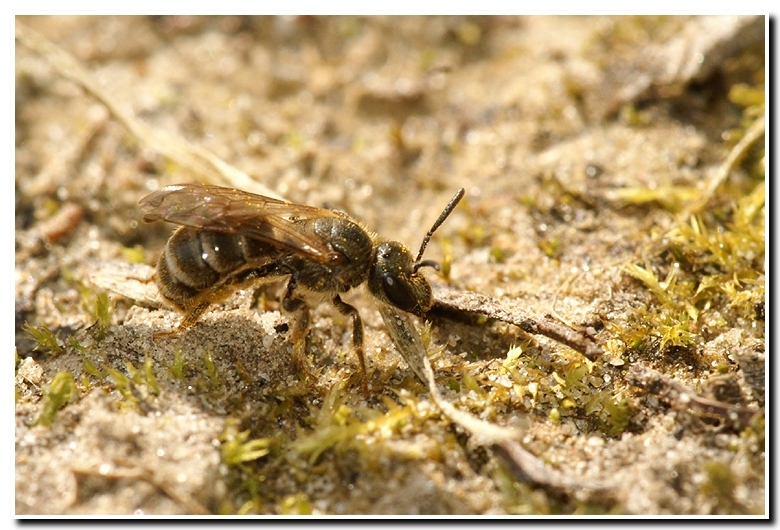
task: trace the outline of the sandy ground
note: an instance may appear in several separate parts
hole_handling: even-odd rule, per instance
[[[701,299],[702,279],[729,270],[690,251],[690,263],[668,251],[668,242],[696,215],[713,233],[731,233],[735,208],[754,200],[763,219],[762,173],[748,167],[751,154],[732,163],[719,186],[713,185],[734,147],[727,134],[746,129],[744,106],[735,105],[731,87],[763,84],[764,21],[754,17],[436,17],[366,18],[20,17],[17,21],[77,59],[76,67],[16,36],[16,228],[15,279],[16,341],[15,506],[17,515],[50,514],[724,514],[765,515],[763,224],[757,251],[733,265],[740,290],[731,298]],[[211,310],[191,330],[168,338],[153,334],[174,329],[181,315],[156,305],[151,270],[173,226],[143,223],[137,202],[156,188],[181,182],[208,182],[257,191],[265,188],[294,202],[343,210],[387,239],[404,242],[413,252],[456,189],[464,187],[467,195],[434,237],[425,257],[446,263],[442,273],[424,269],[432,284],[484,295],[499,304],[562,324],[596,341],[604,352],[595,362],[555,340],[526,332],[500,318],[470,317],[439,307],[428,315],[431,359],[439,389],[448,401],[492,424],[520,427],[518,443],[559,479],[529,476],[441,413],[392,343],[366,288],[345,294],[364,321],[370,392],[365,398],[351,338],[352,322],[326,303],[315,306],[307,350],[316,378],[302,381],[292,361],[292,323],[280,306],[283,282],[240,291]],[[240,171],[226,173],[176,157],[166,138],[205,150]],[[631,265],[655,272],[664,283],[655,291]],[[694,281],[690,304],[673,299],[683,281]],[[754,311],[739,312],[739,301],[758,293]],[[99,308],[99,293],[110,294],[110,315]],[[129,129],[122,112],[150,128]],[[687,308],[666,319],[666,303]],[[100,93],[119,106],[109,112]],[[668,275],[681,262],[679,281]]]

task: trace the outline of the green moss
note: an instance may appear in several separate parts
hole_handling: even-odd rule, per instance
[[[611,190],[608,195],[610,199],[633,205],[643,205],[649,203],[656,203],[665,209],[671,212],[675,212],[679,211],[686,205],[700,196],[702,191],[699,188],[691,186],[659,186],[654,188],[633,187],[629,187]]]
[[[125,372],[104,364],[100,370],[92,363],[85,359],[83,362],[86,372],[103,380],[108,377],[113,383],[115,389],[119,392],[123,399],[120,403],[120,408],[136,409],[140,406],[143,411],[146,402],[152,397],[160,394],[160,389],[152,367],[151,359],[147,356],[143,367],[139,369],[129,362],[125,362]]]
[[[50,355],[56,355],[62,353],[63,347],[59,339],[58,334],[52,331],[44,325],[36,327],[26,322],[22,325],[22,330],[31,336],[37,342],[33,349],[35,351],[41,351]]]
[[[500,247],[492,246],[489,251],[489,255],[493,262],[497,263],[501,263],[505,262],[506,258],[506,254],[504,250]]]
[[[172,377],[177,380],[182,381],[184,380],[184,372],[187,367],[186,362],[184,358],[183,351],[177,347],[174,351],[174,359],[168,369],[169,372]]]
[[[540,240],[538,244],[539,249],[550,259],[558,259],[560,256],[560,252],[559,254],[561,239],[556,237],[556,238]]]
[[[614,330],[630,349],[657,348],[661,352],[677,348],[695,349],[704,342],[701,332],[704,325],[711,337],[739,325],[740,319],[756,319],[756,308],[765,301],[764,253],[765,234],[764,219],[765,185],[759,181],[734,202],[731,209],[710,210],[698,216],[692,216],[688,222],[680,223],[659,238],[659,252],[654,260],[643,265],[627,264],[623,271],[641,282],[652,294],[655,300],[650,304],[636,309],[630,325]]]
[[[491,475],[501,495],[502,503],[504,508],[508,514],[517,515],[533,515],[548,514],[552,513],[553,509],[547,496],[543,490],[535,488],[528,484],[519,482],[515,478],[511,473],[499,465]]]
[[[481,384],[490,379],[499,379],[502,373],[508,379],[507,383],[490,385],[494,387],[480,398],[484,407],[499,409],[524,407],[528,410],[542,414],[552,421],[560,422],[570,418],[587,421],[587,425],[581,422],[579,427],[600,432],[606,436],[617,437],[627,428],[635,412],[629,401],[623,398],[618,388],[610,382],[614,368],[609,364],[587,361],[577,354],[573,354],[569,357],[557,356],[551,361],[545,361],[523,352],[522,346],[515,346],[509,350],[497,373],[493,371],[484,372],[478,380]]]
[[[747,109],[751,107],[762,108],[765,106],[765,88],[763,84],[752,86],[745,83],[737,83],[729,89],[728,99],[733,103]]]
[[[207,374],[213,388],[217,388],[219,383],[219,373],[218,368],[216,364],[213,359],[212,354],[210,350],[203,351],[203,359]]]
[[[229,466],[234,466],[256,460],[265,456],[269,453],[272,439],[268,438],[250,439],[250,430],[238,431],[238,421],[229,418],[226,422],[225,429],[220,436],[222,461]]]
[[[133,407],[135,407],[139,401],[133,391],[131,379],[120,371],[110,367],[111,366],[103,366],[108,375],[114,383],[116,390],[120,393],[127,403]]]
[[[480,247],[485,245],[487,241],[486,228],[480,224],[471,224],[459,232],[459,235],[466,244],[470,247]]]
[[[94,322],[90,329],[94,329],[97,340],[102,340],[105,336],[105,331],[111,324],[114,306],[108,294],[104,293],[98,293],[78,279],[69,269],[63,269],[62,276],[65,280],[76,288],[80,295],[80,304],[88,314]]]
[[[105,331],[111,324],[114,307],[109,296],[105,293],[98,293],[89,301],[85,302],[87,306],[89,314],[95,321],[94,327],[96,331],[97,339],[102,340],[105,336]]]
[[[321,410],[310,419],[315,426],[314,432],[300,437],[291,446],[292,450],[307,459],[310,465],[314,464],[323,452],[337,445],[352,442],[358,434],[366,433],[367,426],[352,414],[352,410],[345,405],[346,397],[341,391],[341,386],[335,384],[326,397]]]
[[[69,335],[68,338],[69,343],[72,348],[78,351],[82,352],[86,352],[90,350],[90,348],[81,344],[73,335]]]
[[[130,263],[147,263],[147,258],[145,248],[141,245],[136,245],[132,247],[124,247],[121,249],[123,260]]]
[[[298,493],[284,498],[280,504],[280,513],[284,515],[310,515],[313,513],[311,504],[306,495],[302,493]]]
[[[101,370],[87,357],[82,357],[82,369],[88,374],[98,379],[103,380],[107,374]]]
[[[482,29],[475,23],[467,20],[458,26],[455,32],[458,40],[462,44],[471,47],[478,45],[482,38]]]
[[[625,430],[636,411],[628,400],[612,393],[602,392],[599,397],[604,397],[600,400],[603,407],[603,413],[600,417],[602,424],[602,431],[610,436],[619,437]]]
[[[145,380],[151,392],[155,395],[159,395],[160,389],[154,372],[152,360],[150,356],[146,355],[144,361],[144,372]]]
[[[62,371],[56,374],[47,388],[44,389],[42,397],[42,410],[38,420],[38,424],[46,427],[51,426],[58,411],[73,399],[78,397],[78,390],[72,375],[68,372]]]
[[[416,398],[403,394],[403,404],[399,404],[387,397],[382,400],[387,412],[368,407],[353,407],[346,404],[347,396],[340,385],[335,385],[325,398],[322,408],[315,412],[308,420],[314,430],[299,436],[291,445],[287,461],[294,465],[302,460],[309,467],[315,466],[327,451],[340,458],[357,459],[361,466],[368,470],[378,471],[382,455],[411,459],[437,458],[435,454],[438,448],[432,447],[419,448],[413,445],[393,446],[383,443],[401,432],[417,432],[422,423],[439,412],[426,407],[425,412],[419,407]]]
[[[735,486],[738,482],[728,463],[716,460],[711,460],[703,464],[702,469],[706,477],[700,486],[702,493],[708,496],[717,498],[721,504],[729,505],[733,503]]]

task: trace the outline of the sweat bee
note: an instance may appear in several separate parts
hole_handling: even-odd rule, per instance
[[[368,391],[366,364],[363,349],[363,324],[357,309],[341,299],[340,295],[366,282],[384,317],[396,309],[422,317],[433,305],[432,288],[420,271],[423,267],[439,268],[435,261],[421,259],[431,237],[464,196],[464,188],[457,192],[424,238],[416,258],[399,242],[383,240],[343,212],[292,203],[231,188],[209,185],[184,184],[165,187],[146,196],[139,203],[146,222],[167,221],[180,225],[170,237],[156,267],[156,283],[162,298],[185,316],[174,333],[192,327],[211,304],[222,301],[233,292],[264,280],[288,278],[281,308],[293,316],[293,360],[302,372],[309,373],[306,367],[305,344],[310,322],[310,305],[327,300],[341,313],[352,318],[353,330],[352,341],[360,362],[364,393]]]

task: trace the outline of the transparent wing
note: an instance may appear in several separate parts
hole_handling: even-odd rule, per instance
[[[425,360],[427,353],[419,333],[408,314],[399,310],[388,304],[376,300],[376,305],[385,324],[389,335],[399,352],[412,370],[428,388],[432,381],[433,374],[426,371]]]
[[[312,234],[302,232],[300,223],[294,223],[292,219],[306,219],[322,217],[337,217],[336,213],[330,210],[287,202],[230,188],[211,185],[184,184],[165,187],[146,196],[138,204],[145,213],[144,222],[166,221],[185,226],[225,233],[240,235],[265,242],[280,248],[302,254],[322,263],[339,262],[344,259],[340,253],[332,249],[326,241]]]

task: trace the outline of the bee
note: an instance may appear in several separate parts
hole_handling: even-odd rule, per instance
[[[416,257],[401,243],[382,239],[343,212],[297,204],[230,188],[211,185],[184,184],[165,187],[146,196],[139,203],[146,222],[165,221],[180,225],[170,237],[156,265],[156,285],[164,302],[184,314],[177,330],[162,335],[177,333],[194,325],[210,305],[223,300],[236,290],[264,281],[287,278],[287,286],[281,302],[282,308],[293,317],[293,361],[303,373],[311,375],[306,365],[305,344],[311,320],[310,306],[329,300],[337,310],[352,319],[352,342],[360,363],[364,394],[368,393],[366,363],[363,348],[363,324],[357,309],[342,300],[341,294],[364,283],[378,303],[383,316],[401,311],[422,317],[433,306],[432,287],[419,270],[425,267],[440,268],[437,263],[422,257],[430,238],[461,200],[466,191],[459,189],[424,238]]]

